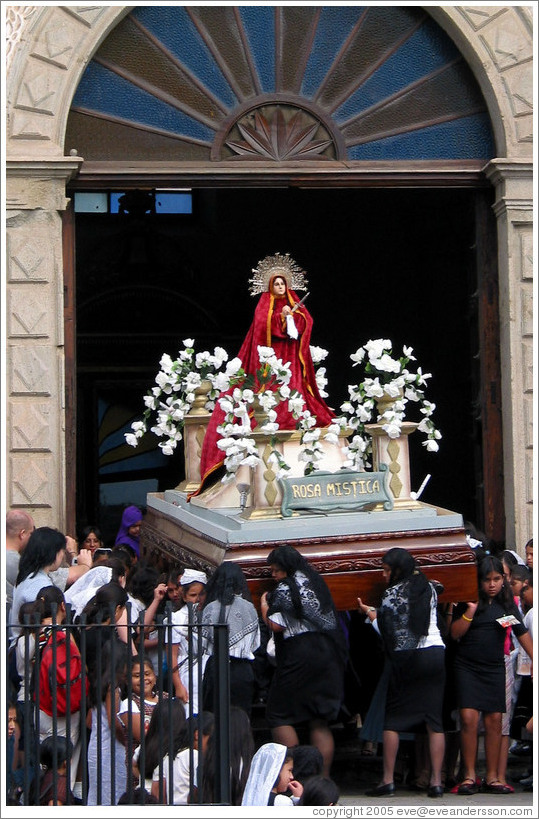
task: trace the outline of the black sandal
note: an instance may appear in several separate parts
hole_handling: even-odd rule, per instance
[[[476,782],[476,781],[471,778],[465,778],[460,784],[455,787],[452,791],[459,795],[473,795],[477,793],[479,789],[479,787]]]

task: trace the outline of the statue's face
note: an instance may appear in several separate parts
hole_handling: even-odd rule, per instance
[[[283,277],[278,276],[273,280],[272,287],[272,291],[275,296],[281,297],[286,294],[286,283]]]

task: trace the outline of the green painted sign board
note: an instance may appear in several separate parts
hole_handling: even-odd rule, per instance
[[[292,516],[293,512],[326,513],[337,511],[368,511],[378,504],[382,504],[385,511],[393,510],[393,499],[388,486],[388,466],[382,463],[377,472],[361,472],[345,469],[334,472],[315,472],[308,476],[282,478],[280,482],[283,493],[281,512],[284,518]]]

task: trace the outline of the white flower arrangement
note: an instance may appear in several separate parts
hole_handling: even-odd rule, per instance
[[[185,339],[178,358],[174,360],[167,354],[162,355],[155,385],[144,397],[145,410],[141,420],[131,424],[132,432],[125,435],[126,442],[135,448],[148,429],[153,412],[156,419],[150,429],[156,436],[166,439],[158,444],[164,454],[172,455],[183,436],[185,417],[192,409],[196,396],[195,391],[205,379],[211,383],[204,409],[211,413],[217,400],[226,415],[218,431],[222,437],[217,444],[224,454],[225,474],[222,482],[231,482],[240,466],[256,467],[261,461],[252,435],[251,418],[253,411],[265,413],[264,423],[256,429],[274,437],[279,428],[275,407],[282,401],[288,401],[288,408],[301,432],[299,460],[304,463],[304,475],[316,472],[324,453],[322,439],[338,446],[340,433],[346,432],[350,441],[343,449],[346,459],[344,467],[362,471],[370,466],[369,457],[372,451],[372,439],[365,430],[366,424],[379,423],[390,438],[399,438],[408,402],[418,403],[421,416],[417,429],[427,437],[423,443],[428,451],[437,452],[441,434],[432,421],[435,405],[426,399],[424,389],[431,374],[422,372],[420,367],[413,373],[408,367],[409,361],[415,361],[412,347],[404,347],[400,357],[393,358],[392,342],[387,339],[370,340],[350,356],[355,366],[363,363],[365,376],[358,384],[348,386],[349,400],[341,405],[342,414],[324,431],[316,425],[317,419],[305,407],[303,396],[289,387],[290,363],[277,358],[272,347],[258,347],[260,366],[255,375],[244,373],[239,357],[229,361],[227,351],[217,346],[212,355],[207,351],[195,354],[193,339]],[[329,355],[325,349],[310,346],[318,386],[322,396],[327,397],[325,369],[318,366]],[[277,469],[277,478],[291,469],[275,447],[269,459]]]
[[[193,339],[184,339],[184,349],[179,351],[178,358],[174,359],[165,353],[160,360],[160,369],[155,378],[156,385],[144,396],[145,409],[141,420],[131,424],[133,432],[125,434],[126,443],[135,448],[149,428],[157,437],[164,438],[158,445],[165,455],[172,455],[183,436],[184,418],[192,409],[196,396],[195,390],[201,386],[203,380],[208,380],[211,385],[205,405],[206,409],[211,412],[219,395],[241,379],[244,375],[239,357],[228,361],[228,354],[222,347],[216,347],[212,355],[207,351],[195,354]],[[152,426],[151,414],[155,412],[155,419]]]
[[[438,452],[441,434],[434,424],[432,417],[436,406],[425,398],[425,388],[431,374],[422,372],[419,366],[414,373],[408,367],[409,361],[416,361],[412,347],[403,346],[402,355],[397,358],[393,357],[393,345],[389,339],[377,339],[369,341],[350,356],[355,366],[363,363],[365,378],[358,384],[348,386],[349,400],[340,405],[344,416],[336,420],[340,427],[349,427],[355,432],[347,448],[348,459],[345,466],[358,470],[364,469],[368,464],[368,458],[372,451],[372,440],[365,430],[366,424],[379,423],[390,438],[400,437],[408,402],[419,403],[419,411],[423,417],[416,428],[427,436],[423,444],[431,452]]]

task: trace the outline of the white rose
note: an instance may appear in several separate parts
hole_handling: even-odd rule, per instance
[[[272,412],[276,415],[272,408],[278,403],[274,393],[270,391],[267,391],[259,395],[259,402],[264,412]]]
[[[221,366],[221,364],[228,360],[228,354],[224,348],[220,347],[214,347],[214,358],[217,366]]]
[[[384,390],[380,383],[378,378],[374,379],[366,379],[364,383],[365,391],[366,396],[372,398],[381,398],[384,394]]]
[[[411,360],[416,360],[415,356],[413,356],[413,349],[414,348],[410,347],[403,346],[403,353],[405,357]]]
[[[423,418],[419,423],[416,429],[420,432],[428,433],[430,428],[429,422],[427,418]]]
[[[384,354],[378,359],[370,361],[377,369],[386,372],[390,372],[399,373],[401,368],[400,362],[394,359],[390,356],[388,354]]]
[[[405,390],[404,394],[406,399],[412,401],[417,402],[421,399],[420,398],[417,392],[414,388],[408,387]]]
[[[164,390],[169,384],[169,378],[165,372],[159,372],[156,376],[155,380],[157,385]],[[170,393],[170,388],[169,391]]]
[[[305,402],[303,397],[299,394],[290,398],[288,402],[288,408],[290,413],[292,413],[295,417],[301,413],[303,409]]]
[[[213,388],[219,392],[223,392],[229,388],[230,384],[230,380],[228,376],[224,373],[219,373],[215,375],[209,377]]]
[[[365,349],[363,348],[359,348],[356,352],[356,353],[350,355],[351,360],[354,362],[354,366],[362,362],[365,356]]]
[[[225,414],[229,414],[233,412],[234,408],[234,403],[227,397],[222,398],[218,398],[218,402],[221,408]]]
[[[310,345],[310,351],[312,360],[315,365],[319,363],[325,359],[328,355],[328,351],[320,347]]]
[[[236,357],[227,363],[225,371],[227,376],[234,376],[241,369],[242,363],[240,358]]]
[[[278,423],[267,422],[259,428],[261,432],[268,434],[274,434],[278,431],[279,427]]]
[[[275,361],[275,355],[274,351],[272,347],[263,346],[259,344],[257,348],[260,362],[263,363],[267,363],[272,357]]]
[[[282,400],[286,400],[290,398],[291,394],[290,386],[286,385],[282,385],[278,390],[279,395]]]
[[[217,441],[217,447],[223,451],[227,452],[227,455],[231,455],[236,453],[240,451],[235,438],[228,437]]]
[[[400,393],[400,386],[394,381],[388,384],[384,385],[384,391],[386,395],[392,398],[396,398]]]
[[[420,412],[428,417],[432,415],[436,408],[436,405],[430,402],[425,400],[423,403],[423,406],[420,410]]]
[[[167,372],[171,372],[173,362],[169,354],[163,354],[160,361],[160,365],[161,369]]]
[[[440,449],[439,448],[438,442],[432,439],[428,439],[428,440],[423,442],[423,445],[426,446],[427,451],[436,452]]]
[[[186,376],[185,383],[185,390],[190,391],[195,389],[201,385],[202,379],[200,373],[191,372]]]
[[[257,455],[253,455],[251,454],[243,459],[240,463],[240,465],[246,466],[254,468],[260,464],[261,460]]]
[[[375,340],[371,340],[364,345],[370,361],[380,358],[385,352],[391,350],[391,341],[388,339],[377,339]]]
[[[390,438],[398,438],[401,433],[401,428],[400,423],[396,420],[394,420],[382,425],[383,429]]]
[[[199,352],[195,357],[195,364],[198,370],[207,365],[210,363],[211,359],[209,351]]]
[[[324,439],[330,443],[334,444],[338,444],[339,440],[339,439],[338,435],[333,432],[327,432],[324,437]]]

